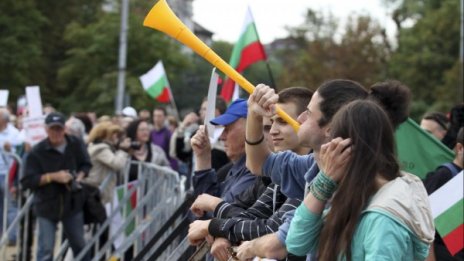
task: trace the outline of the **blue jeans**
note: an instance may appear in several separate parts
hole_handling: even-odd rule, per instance
[[[5,182],[5,175],[0,175],[0,236],[3,230],[3,220],[4,202],[4,198],[8,193],[7,212],[7,228],[6,226],[5,231],[12,222],[16,216],[18,212],[17,205],[17,203],[12,197],[8,190],[4,192]],[[16,242],[16,238],[17,226],[15,226],[15,227],[8,236],[9,241],[12,242]]]
[[[38,234],[38,240],[37,261],[52,261],[55,243],[55,238],[57,222],[41,217],[37,217],[37,222],[39,231]],[[73,216],[65,218],[61,220],[66,238],[68,239],[70,245],[73,252],[75,258],[85,246],[84,233],[84,225],[83,212],[79,212]],[[90,260],[88,252],[82,260]]]

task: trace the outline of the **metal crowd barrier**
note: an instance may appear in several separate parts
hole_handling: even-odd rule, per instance
[[[2,236],[0,240],[0,250],[3,260],[6,260],[6,249],[8,241],[8,235],[15,229],[18,224],[20,220],[26,213],[25,211],[18,211],[17,215],[8,227],[8,211],[12,199],[11,194],[9,190],[10,185],[9,174],[9,168],[5,176],[3,191],[3,212],[1,213],[3,218],[2,231]],[[19,176],[18,179],[22,178],[23,172],[23,167],[22,160],[17,154],[10,152],[1,151],[3,160],[11,159],[11,162],[16,161],[17,163],[17,172]],[[21,190],[19,188],[16,193],[18,206],[22,205],[23,198],[21,194]],[[16,247],[19,247],[20,240],[19,229],[15,232],[16,234]],[[32,201],[32,197],[27,197],[25,205],[30,207]],[[20,256],[17,256],[17,261]]]
[[[93,251],[94,255],[93,260],[99,260],[103,257],[107,260],[112,257],[117,257],[124,261],[124,253],[132,248],[134,258],[145,247],[148,242],[160,229],[171,216],[184,199],[185,193],[177,172],[168,168],[149,163],[139,162],[130,162],[126,167],[123,173],[124,180],[121,182],[124,189],[121,203],[116,206],[111,203],[111,211],[103,224],[96,225],[96,231],[90,239],[86,239],[86,247],[73,260],[81,260],[88,251]],[[31,227],[29,218],[33,199],[33,195],[28,195],[26,201],[9,227],[4,226],[0,244],[3,260],[6,260],[6,244],[8,240],[8,234],[21,222],[23,233],[17,237],[17,250],[16,260],[24,261],[30,260],[31,256],[25,253],[30,250],[31,239],[28,232]],[[130,168],[130,164],[136,164],[138,168],[138,180],[129,188],[128,174]],[[64,260],[69,245],[66,239],[61,245],[59,250],[53,260]],[[137,206],[131,211],[126,204],[132,196],[136,192]],[[108,229],[112,231],[106,243],[101,246],[99,237]],[[112,223],[115,217],[122,213],[122,225],[113,228]],[[23,167],[21,159],[17,156],[13,155],[18,162],[19,179],[23,174]],[[101,192],[109,182],[111,175],[108,175],[99,187]],[[134,229],[131,234],[125,235],[127,227],[135,221]],[[122,238],[122,243],[115,251],[112,247],[115,241]],[[22,203],[21,194],[22,190],[18,190],[19,207]],[[5,191],[8,191],[8,174],[5,183]],[[7,204],[4,210],[5,224],[7,215]],[[5,192],[5,202],[9,202],[9,198]],[[180,220],[171,224],[174,228]],[[171,248],[175,249],[178,245],[172,244]],[[18,247],[21,242],[21,248]]]
[[[133,251],[133,256],[136,256],[153,236],[170,217],[177,207],[183,200],[184,195],[178,173],[169,168],[156,165],[151,163],[139,162],[130,162],[138,166],[138,179],[129,189],[128,174],[129,167],[126,168],[123,185],[124,191],[123,198],[117,206],[112,206],[112,210],[107,219],[99,228],[92,239],[89,240],[86,248],[73,260],[81,260],[82,258],[98,240],[101,234],[109,227],[112,232],[108,240],[96,253],[93,260],[99,260],[104,256],[106,260],[111,257],[115,257],[124,260],[124,255],[126,251]],[[136,193],[137,201],[136,207],[131,211],[127,208],[127,204],[134,192]],[[122,212],[123,222],[119,227],[110,227],[113,219]],[[127,227],[133,222],[135,222],[134,230],[128,235],[125,235]],[[112,246],[118,238],[122,238],[122,243],[112,252]],[[107,256],[109,252],[112,256]]]
[[[156,260],[162,255],[169,255],[167,260],[179,260],[180,258],[190,246],[186,237],[180,243],[169,248],[176,238],[184,235],[181,233],[186,232],[191,221],[186,213],[188,212],[191,205],[195,199],[193,195],[187,195],[184,201],[175,211],[152,238],[147,243],[143,249],[134,257],[133,261],[151,260]],[[175,247],[171,252],[167,251],[171,248]]]

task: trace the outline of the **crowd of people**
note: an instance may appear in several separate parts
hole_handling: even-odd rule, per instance
[[[408,118],[411,95],[408,87],[397,81],[379,82],[367,88],[356,82],[342,79],[324,82],[315,91],[302,87],[290,87],[278,92],[266,85],[258,85],[248,99],[237,99],[228,106],[222,98],[217,97],[215,117],[210,121],[221,133],[218,140],[212,140],[204,123],[208,100],[203,100],[198,112],[188,112],[180,123],[162,107],[137,112],[133,107],[125,107],[119,116],[97,116],[78,112],[67,118],[49,106],[45,110],[46,138],[33,146],[27,143],[20,117],[14,118],[15,113],[5,108],[0,108],[0,196],[0,210],[7,209],[9,223],[18,212],[14,200],[19,185],[34,192],[33,206],[38,228],[37,260],[53,260],[56,225],[62,223],[64,233],[75,255],[85,247],[84,233],[83,200],[76,192],[82,184],[99,187],[106,177],[114,173],[101,195],[101,204],[111,203],[114,190],[125,174],[130,182],[139,178],[135,164],[124,170],[129,161],[147,162],[171,168],[185,178],[186,186],[197,197],[191,207],[191,222],[187,236],[193,246],[206,241],[211,245],[210,258],[248,260],[256,256],[284,260],[453,260],[435,229],[428,196],[462,171],[464,147],[464,103],[453,107],[448,115],[436,112],[425,114],[420,126],[455,152],[454,160],[431,170],[424,180],[401,170],[396,154],[395,129]],[[25,170],[22,178],[10,178],[14,163],[11,153],[22,155]],[[300,123],[298,131],[275,112],[278,107]],[[11,201],[4,207],[2,198],[9,192]],[[6,192],[3,186],[8,177],[12,184]],[[453,257],[460,261],[464,256],[462,249]],[[14,245],[16,233],[11,233],[9,240]]]
[[[106,115],[96,118],[94,113],[76,113],[68,117],[48,105],[44,109],[46,116],[44,122],[46,138],[35,144],[28,142],[26,130],[22,128],[22,115],[17,115],[8,108],[0,108],[0,151],[1,213],[0,227],[3,223],[3,209],[7,209],[7,227],[18,214],[17,197],[19,196],[18,189],[29,190],[34,193],[33,208],[34,217],[37,223],[37,260],[52,260],[55,247],[55,236],[58,222],[62,222],[64,235],[68,240],[73,253],[78,253],[85,247],[83,207],[86,195],[82,191],[82,186],[87,185],[97,188],[108,178],[107,184],[100,193],[101,202],[109,212],[109,205],[113,200],[115,187],[123,183],[125,174],[129,182],[138,179],[139,172],[137,164],[132,164],[126,169],[129,162],[144,162],[151,163],[178,171],[190,179],[191,160],[189,161],[183,140],[189,139],[189,133],[183,133],[185,129],[194,130],[191,125],[199,125],[200,118],[194,111],[189,114],[194,120],[184,120],[180,125],[183,130],[171,127],[177,124],[177,119],[170,120],[165,108],[157,107],[152,111],[142,110],[137,114],[136,110],[127,106],[120,115],[112,117]],[[8,236],[8,245],[16,245],[17,226]],[[22,176],[17,172],[19,163],[25,168]],[[6,195],[8,199],[8,206],[2,206]],[[225,154],[220,148],[214,155]],[[184,155],[184,160],[177,159],[177,154]],[[12,154],[16,154],[21,157],[20,163]],[[86,255],[83,260],[89,260],[90,255]],[[10,184],[5,191],[6,181]]]

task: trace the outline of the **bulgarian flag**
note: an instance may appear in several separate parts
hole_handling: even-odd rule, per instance
[[[124,185],[116,186],[113,192],[113,203],[107,207],[107,213],[109,214],[113,212],[119,205],[123,205],[119,212],[116,213],[111,222],[110,236],[114,236],[116,231],[121,227],[126,219],[136,207],[137,205],[137,194],[135,190],[126,202],[123,202],[124,197],[126,192],[128,192],[132,187],[137,185],[137,180],[127,183],[127,190],[125,190]],[[126,236],[129,236],[135,229],[135,219],[128,224],[128,225],[123,233],[118,235],[114,243],[115,247],[117,248],[122,245]],[[126,211],[126,216],[124,216],[124,211]]]
[[[172,97],[168,80],[164,68],[162,61],[159,61],[156,65],[145,74],[140,77],[140,80],[145,91],[152,97],[158,101],[164,103],[169,103]]]
[[[266,60],[266,55],[263,46],[260,42],[258,34],[254,20],[250,9],[248,7],[246,15],[245,23],[242,29],[241,34],[239,39],[234,46],[229,64],[239,73],[243,72],[246,68],[252,64],[262,60]],[[234,83],[232,79],[227,78],[221,90],[221,96],[228,102],[230,102],[235,92],[235,96],[238,96],[238,86]]]
[[[439,166],[444,163],[453,161],[454,157],[454,153],[440,141],[425,131],[411,119],[409,119],[402,123],[396,131],[395,136],[397,147],[398,158],[401,164],[402,169],[419,177],[424,179],[427,173],[434,170]]]
[[[431,207],[436,229],[440,235],[451,254],[454,255],[459,251],[464,248],[464,204],[463,197],[464,185],[463,170],[453,178],[429,196]]]

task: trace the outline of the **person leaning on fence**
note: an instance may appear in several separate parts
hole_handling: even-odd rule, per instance
[[[103,204],[110,203],[112,200],[114,189],[118,180],[116,176],[122,172],[129,158],[129,154],[127,152],[130,148],[130,139],[128,138],[121,140],[124,134],[124,132],[122,128],[110,122],[103,122],[96,125],[91,131],[88,137],[88,151],[92,165],[89,175],[82,181],[97,188],[104,182],[108,175],[111,175],[108,182],[101,193],[101,199]]]
[[[254,200],[253,205],[246,208],[241,208],[242,202],[230,204],[213,197],[206,194],[199,196],[192,206],[192,211],[201,217],[203,211],[214,211],[215,218],[207,221],[203,221],[199,220],[190,225],[189,240],[193,241],[197,238],[205,237],[209,234],[216,238],[211,248],[211,253],[220,260],[227,260],[228,254],[227,248],[244,240],[250,240],[266,234],[276,232],[284,220],[285,213],[295,209],[302,201],[298,199],[287,198],[281,191],[279,186],[275,184],[269,184],[261,194],[252,197]],[[290,150],[300,155],[306,155],[311,150],[307,147],[301,146],[296,133],[291,125],[286,122],[278,115],[274,115],[270,120],[271,124],[267,138],[272,140],[271,148],[275,151],[283,151]],[[288,113],[290,117],[295,118],[304,111],[312,95],[312,91],[306,88],[298,87],[292,87],[279,92],[279,97],[278,104],[282,109]],[[263,133],[266,134],[266,128]]]
[[[270,176],[275,183],[281,185],[281,190],[286,194],[302,199],[307,192],[307,186],[317,174],[319,170],[314,157],[319,151],[322,144],[328,141],[328,133],[333,115],[344,105],[355,100],[370,99],[381,105],[388,112],[390,122],[395,128],[406,119],[409,111],[410,95],[409,88],[397,81],[380,82],[371,87],[370,93],[366,91],[363,86],[356,82],[342,79],[324,82],[316,91],[307,106],[307,110],[297,118],[301,125],[298,134],[300,142],[312,148],[313,152],[305,156],[299,156],[290,152],[282,152],[272,155],[265,146],[246,146],[247,154],[247,164],[253,172],[258,174],[263,173]],[[237,250],[237,255],[241,258],[250,258],[256,256],[272,258],[284,258],[287,254],[285,246],[285,240],[294,212],[286,213],[285,221],[279,228],[278,232],[266,235],[251,241],[243,242]],[[253,106],[258,106],[262,109],[250,110],[247,126],[247,139],[258,139],[263,128],[260,123],[261,115],[269,113],[273,114],[273,107],[278,98],[270,88],[264,85],[258,85],[252,95],[260,97]]]
[[[193,178],[194,195],[205,193],[220,197],[227,202],[233,202],[236,197],[254,183],[255,178],[245,166],[245,128],[247,113],[247,107],[246,100],[242,99],[236,99],[228,108],[225,113],[217,117],[210,121],[212,124],[217,125],[225,126],[224,130],[220,138],[224,143],[227,156],[233,163],[233,165],[227,174],[223,182],[219,182],[216,174],[216,170],[211,168],[211,146],[209,138],[204,125],[200,126],[197,132],[191,139],[191,144],[194,152],[195,162],[195,170]]]
[[[395,142],[393,129],[384,110],[373,101],[353,101],[337,112],[332,121],[330,132],[331,141],[322,146],[318,158],[319,173],[310,186],[310,192],[297,210],[291,223],[286,242],[288,252],[299,255],[310,253],[316,254],[319,260],[423,260],[427,257],[434,235],[433,219],[427,194],[419,178],[406,172],[401,172],[395,154]],[[330,208],[323,213],[327,201],[330,200]]]
[[[38,231],[37,260],[42,261],[53,260],[53,255],[55,244],[55,236],[58,221],[62,223],[63,229],[75,256],[85,247],[84,230],[83,205],[84,201],[83,194],[76,181],[81,180],[89,171],[92,166],[84,143],[76,137],[65,135],[65,117],[60,113],[55,112],[48,115],[45,120],[47,138],[35,145],[26,160],[25,175],[21,181],[23,188],[32,190],[34,194],[33,209],[37,217]],[[83,260],[89,260],[87,254]]]
[[[150,163],[153,163],[160,166],[165,166],[170,167],[170,164],[162,148],[152,143],[150,139],[150,131],[147,122],[142,120],[137,119],[130,123],[126,130],[126,136],[132,141],[131,145],[130,156],[131,161],[138,161]],[[129,181],[137,180],[138,176],[138,166],[135,164],[131,164],[129,172]]]

